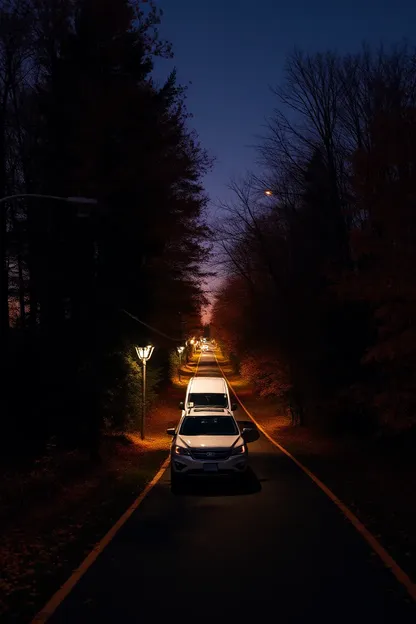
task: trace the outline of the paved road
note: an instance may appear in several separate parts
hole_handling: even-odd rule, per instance
[[[257,622],[264,618],[281,623],[353,624],[360,623],[416,623],[416,610],[414,604],[406,601],[404,593],[389,571],[385,569],[361,537],[320,489],[285,456],[262,436],[250,447],[252,471],[245,487],[226,483],[196,485],[180,497],[171,494],[169,470],[51,618],[52,623],[97,623],[161,622],[168,618],[176,622]],[[199,374],[219,374],[215,362],[207,353],[202,358]]]

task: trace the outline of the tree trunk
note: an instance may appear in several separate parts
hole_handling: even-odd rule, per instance
[[[7,240],[7,224],[6,207],[5,203],[0,203],[0,260],[1,264],[0,269],[0,340],[2,351],[5,351],[6,342],[8,338],[9,323],[8,286]],[[5,124],[4,105],[3,109],[0,113],[0,198],[4,197],[6,186],[5,139]]]
[[[19,290],[19,296],[20,318],[20,324],[21,328],[25,328],[26,324],[25,301],[25,288],[23,272],[23,268],[22,255],[20,251],[19,251],[17,259],[18,265]]]

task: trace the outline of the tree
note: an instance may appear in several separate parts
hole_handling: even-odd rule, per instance
[[[211,163],[194,133],[188,130],[184,88],[177,84],[175,71],[161,87],[154,83],[151,72],[156,58],[171,57],[170,46],[159,39],[158,30],[161,14],[152,3],[112,0],[104,13],[98,0],[30,0],[30,79],[22,88],[15,106],[14,153],[19,175],[14,178],[15,189],[61,196],[89,196],[98,198],[98,208],[86,219],[79,219],[75,210],[62,203],[21,201],[13,207],[13,246],[7,250],[16,265],[29,301],[21,304],[21,316],[28,307],[30,323],[25,333],[16,325],[8,334],[13,337],[8,355],[9,409],[15,409],[16,386],[29,383],[31,399],[29,433],[43,443],[51,434],[86,442],[96,454],[104,413],[107,421],[108,395],[117,396],[117,427],[121,427],[124,413],[127,423],[132,371],[129,360],[134,344],[150,338],[144,327],[124,314],[123,309],[174,336],[180,331],[172,312],[191,318],[199,314],[203,299],[200,264],[207,252],[203,214],[206,200],[200,180]],[[152,362],[159,366],[167,364],[163,346]],[[28,408],[23,399],[18,411],[24,414]],[[56,419],[56,405],[60,405],[60,418]]]
[[[366,47],[358,55],[341,57],[332,53],[309,55],[296,52],[288,58],[285,82],[275,90],[278,106],[269,123],[269,132],[259,149],[265,173],[236,189],[237,203],[226,207],[231,221],[218,237],[229,276],[214,308],[213,327],[224,343],[236,350],[243,372],[261,382],[258,390],[279,395],[283,378],[289,383],[285,399],[292,404],[295,397],[301,421],[338,428],[367,429],[375,424],[391,430],[413,425],[414,404],[413,319],[415,233],[411,217],[414,206],[414,171],[415,51],[400,45],[389,52],[381,49],[375,54]],[[220,303],[228,287],[238,294],[229,301],[233,313]],[[273,190],[268,204],[259,199],[259,191]],[[245,302],[240,311],[237,301]]]
[[[416,234],[413,215],[415,207],[415,167],[416,109],[398,107],[394,111],[378,113],[371,126],[371,148],[358,150],[354,156],[354,183],[363,218],[361,223],[351,232],[356,262],[356,271],[346,282],[347,293],[354,299],[364,300],[371,309],[377,329],[377,339],[368,346],[364,361],[377,375],[367,390],[374,398],[367,398],[376,411],[379,421],[386,428],[405,429],[414,425],[414,410],[416,403],[414,384],[416,330],[414,322],[416,294],[413,277],[416,260]]]

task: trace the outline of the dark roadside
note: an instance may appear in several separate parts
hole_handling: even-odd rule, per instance
[[[372,439],[365,440],[350,436],[346,437],[331,436],[305,427],[292,427],[278,403],[255,396],[248,383],[233,373],[228,362],[219,356],[219,362],[242,401],[267,433],[293,455],[322,481],[348,506],[383,545],[407,574],[414,580],[416,579],[416,499],[415,494],[416,472],[416,455],[410,444],[404,448],[400,441]]]
[[[0,588],[0,622],[28,622],[79,565],[84,558],[133,502],[158,470],[168,454],[170,440],[166,434],[166,428],[177,423],[179,416],[178,403],[183,397],[184,387],[195,368],[194,362],[183,370],[181,383],[173,383],[160,394],[157,403],[149,414],[144,442],[135,434],[104,437],[102,445],[102,462],[98,465],[91,464],[86,453],[79,452],[63,453],[53,452],[42,460],[29,472],[2,475],[0,486],[0,559],[1,563]]]

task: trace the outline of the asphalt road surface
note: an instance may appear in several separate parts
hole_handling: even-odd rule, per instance
[[[99,623],[160,622],[167,620],[196,623],[203,622],[260,622],[267,618],[270,622],[293,623],[411,623],[416,623],[416,608],[395,579],[339,510],[305,474],[265,438],[261,437],[249,446],[251,467],[246,484],[240,485],[230,482],[199,482],[177,497],[170,492],[170,470],[162,478],[50,619],[51,623]],[[198,375],[220,375],[212,354],[202,355]],[[243,413],[236,412],[244,420]]]

